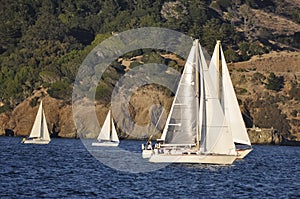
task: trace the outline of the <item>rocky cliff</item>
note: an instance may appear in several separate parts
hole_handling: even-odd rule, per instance
[[[286,138],[300,140],[300,106],[299,99],[291,93],[291,88],[299,89],[300,73],[300,56],[299,52],[273,52],[273,53],[255,57],[249,61],[232,64],[229,64],[230,72],[246,123],[249,128],[255,125],[264,129],[277,129],[275,130],[249,131],[250,138],[252,143],[271,144],[277,144],[282,142]],[[123,138],[132,138],[136,136],[141,139],[145,139],[154,133],[154,138],[159,136],[167,116],[173,98],[171,92],[154,84],[150,84],[137,89],[130,98],[128,110],[124,110],[120,107],[116,109],[125,115],[113,113],[116,123],[119,135]],[[48,127],[52,135],[61,137],[72,138],[78,137],[73,119],[72,104],[65,101],[52,98],[48,95],[46,90],[40,89],[34,93],[31,97],[19,104],[12,112],[0,114],[0,135],[9,135],[24,136],[28,135],[33,124],[40,100],[43,100],[45,113],[47,118]],[[277,92],[266,89],[266,78],[271,71],[278,75],[283,75],[285,83],[283,89]],[[109,106],[99,102],[96,105],[96,114],[101,125],[104,121]],[[127,126],[131,133],[129,133],[119,128],[121,126]],[[137,125],[131,125],[128,118],[131,118]],[[141,128],[144,132],[143,136],[138,134]],[[33,107],[31,102],[38,99],[36,104]],[[156,122],[160,116],[161,121],[158,125]],[[166,111],[161,115],[162,108]],[[91,136],[97,136],[97,132]],[[159,130],[154,130],[156,126]],[[129,116],[124,118],[124,115]]]

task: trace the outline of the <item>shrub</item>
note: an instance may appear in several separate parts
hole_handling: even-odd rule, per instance
[[[58,81],[54,83],[53,83],[49,89],[48,92],[51,97],[59,99],[67,99],[71,97],[72,88],[71,88],[70,84],[64,81]]]
[[[248,92],[246,89],[242,88],[236,88],[236,93],[240,95],[245,94]]]
[[[31,103],[29,103],[31,107],[35,107],[37,104],[39,98],[38,97],[34,97],[30,102]]]
[[[289,95],[293,98],[298,101],[300,101],[300,84],[296,85],[298,84],[293,84],[291,90],[289,91]]]
[[[291,113],[291,114],[293,117],[297,117],[298,111],[297,110],[293,110]]]
[[[258,72],[255,72],[251,78],[252,81],[257,82],[258,80],[259,83],[263,83],[263,82],[266,78],[264,75]]]
[[[267,79],[267,81],[266,88],[270,90],[279,91],[284,87],[284,80],[283,76],[276,76],[272,71]]]

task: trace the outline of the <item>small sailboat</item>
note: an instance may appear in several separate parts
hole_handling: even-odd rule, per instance
[[[119,139],[116,130],[113,120],[113,119],[111,116],[111,111],[109,110],[105,120],[102,128],[97,138],[97,142],[93,142],[92,145],[93,146],[118,146],[119,144]]]
[[[195,40],[191,49],[172,104],[161,138],[163,142],[158,149],[149,159],[150,162],[163,163],[181,163],[226,164],[232,164],[237,156],[231,132],[229,131],[227,122],[223,111],[212,82],[199,41]]]
[[[46,119],[43,108],[43,104],[42,101],[41,101],[36,117],[30,134],[27,140],[25,137],[22,141],[23,143],[28,144],[47,144],[51,141],[47,125]]]
[[[228,122],[229,128],[232,134],[234,143],[236,144],[237,151],[239,155],[238,159],[239,158],[243,158],[252,151],[251,143],[242,116],[237,99],[231,79],[230,74],[228,69],[223,51],[221,46],[220,41],[217,41],[212,57],[209,67],[209,72],[213,83],[215,88],[223,110],[226,118]]]

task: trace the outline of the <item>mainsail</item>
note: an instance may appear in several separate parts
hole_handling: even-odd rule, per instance
[[[109,140],[110,140],[110,126],[111,122],[110,124],[111,118],[110,120],[111,116],[111,111],[109,110],[103,125],[97,139],[98,141]]]
[[[161,139],[165,140],[165,143],[170,144],[195,144],[196,134],[197,116],[198,112],[197,108],[196,87],[196,80],[195,73],[196,75],[195,60],[195,52],[196,46],[194,45],[191,50],[184,68],[175,96],[170,112],[168,116],[164,130]]]
[[[31,132],[29,136],[29,138],[36,138],[41,136],[42,124],[42,117],[43,113],[42,102],[41,102],[35,119],[34,124],[32,128]]]

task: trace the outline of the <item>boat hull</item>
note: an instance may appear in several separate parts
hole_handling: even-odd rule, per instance
[[[29,139],[31,140],[26,140],[22,142],[25,144],[49,144],[50,140],[35,139]]]
[[[120,144],[117,142],[96,142],[92,143],[92,146],[103,146],[112,147],[116,147]]]
[[[238,154],[237,159],[242,159],[250,153],[253,149],[252,148],[250,149],[243,149],[237,150]]]
[[[237,156],[231,155],[214,155],[208,154],[210,155],[202,154],[181,154],[183,155],[175,154],[155,154],[150,157],[149,162],[160,163],[189,163],[208,164],[224,165],[228,165],[232,164],[235,160]]]
[[[143,150],[142,153],[142,158],[146,159],[150,158],[153,153],[153,150]]]

